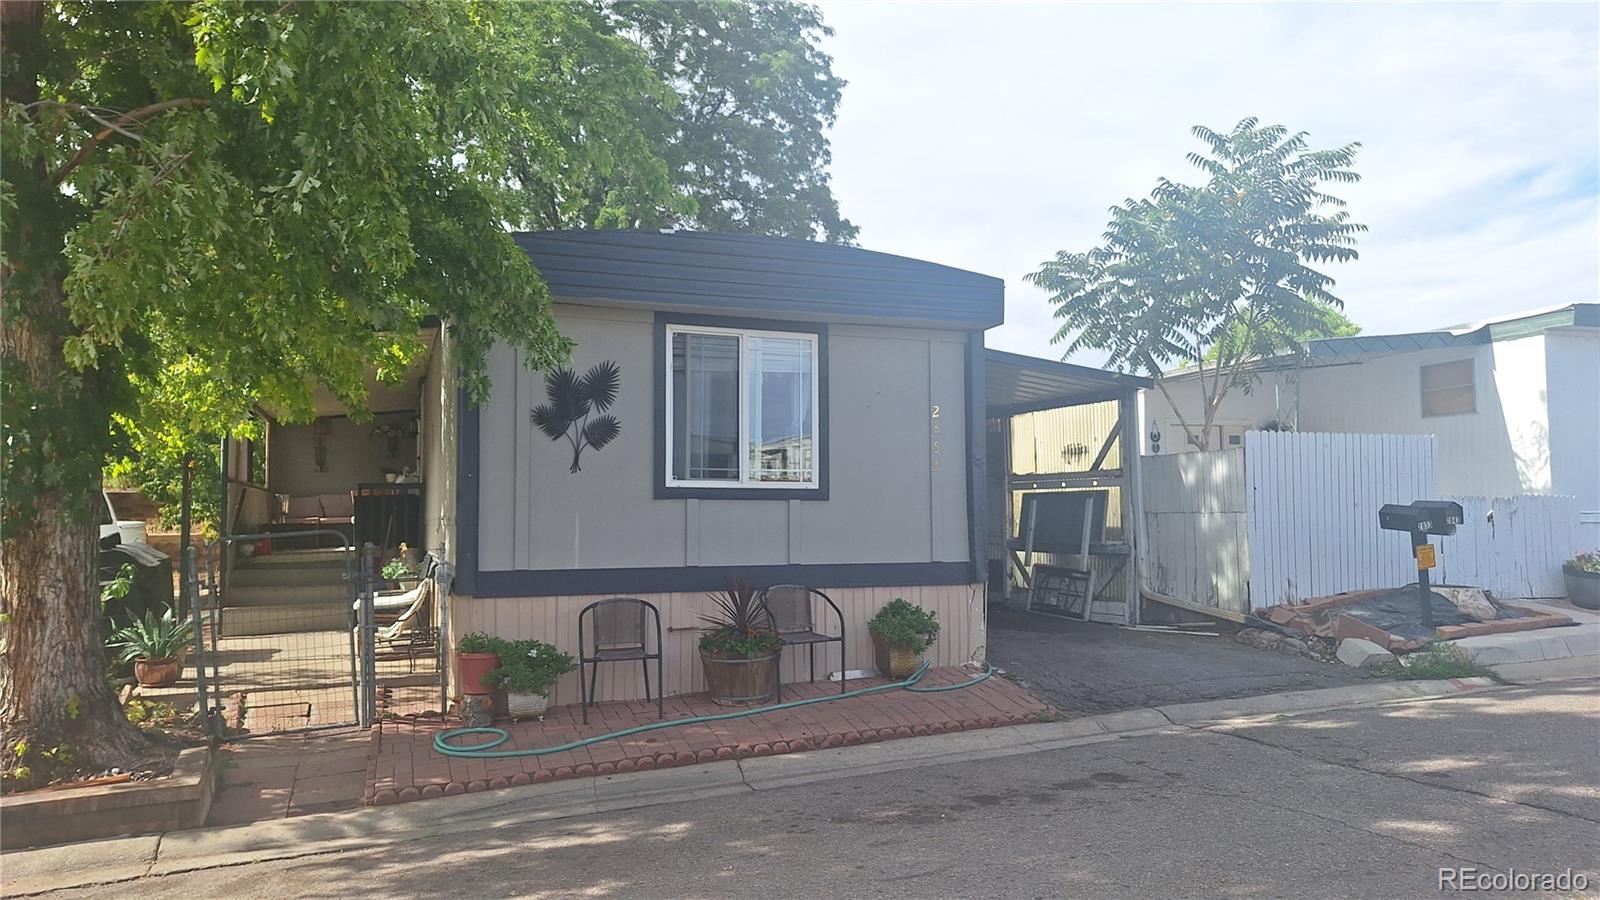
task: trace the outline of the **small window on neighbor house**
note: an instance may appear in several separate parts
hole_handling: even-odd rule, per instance
[[[670,439],[668,486],[816,487],[818,482],[815,448],[817,429],[817,335],[808,333],[767,332],[705,327],[669,326],[670,363],[667,404],[667,433]]]
[[[1425,417],[1475,413],[1474,363],[1470,358],[1448,362],[1421,366],[1420,371],[1421,401],[1421,415]]]

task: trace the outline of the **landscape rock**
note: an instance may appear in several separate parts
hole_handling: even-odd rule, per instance
[[[1357,668],[1370,668],[1395,659],[1395,655],[1372,641],[1361,638],[1346,638],[1339,643],[1337,654],[1339,661],[1349,666]]]
[[[1305,641],[1295,638],[1285,638],[1278,646],[1278,651],[1286,655],[1306,655],[1308,651],[1308,646]]]

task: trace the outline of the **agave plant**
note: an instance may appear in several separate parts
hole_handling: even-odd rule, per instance
[[[189,644],[194,634],[192,623],[176,619],[171,608],[166,608],[159,617],[153,610],[147,610],[141,618],[114,632],[110,637],[107,647],[116,652],[117,659],[124,662],[142,659],[151,660],[171,659],[177,656],[181,649]]]
[[[573,457],[569,472],[581,472],[580,453],[587,447],[601,449],[620,434],[620,423],[614,415],[593,415],[603,413],[615,403],[620,383],[620,368],[616,362],[607,360],[596,364],[581,376],[566,367],[557,367],[546,375],[547,403],[534,407],[530,413],[532,423],[553,440],[567,439],[573,448]]]
[[[772,618],[759,589],[743,578],[736,578],[725,590],[707,595],[715,607],[713,612],[700,617],[707,627],[699,642],[700,649],[720,656],[740,658],[758,658],[778,652],[783,647],[783,641],[773,628]]]

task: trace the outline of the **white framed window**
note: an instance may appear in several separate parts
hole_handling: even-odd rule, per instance
[[[665,487],[674,488],[818,489],[821,484],[819,444],[819,336],[816,332],[763,330],[714,326],[667,324],[665,339]]]
[[[1428,417],[1475,413],[1474,361],[1470,358],[1420,366],[1421,416]]]

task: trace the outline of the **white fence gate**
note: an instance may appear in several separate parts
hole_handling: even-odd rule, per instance
[[[1245,443],[1251,603],[1258,607],[1348,591],[1398,586],[1416,580],[1407,537],[1378,528],[1378,510],[1384,504],[1437,498],[1437,439],[1430,435],[1391,435],[1249,432]]]
[[[1141,551],[1146,559],[1144,588],[1168,601],[1242,614],[1249,612],[1249,547],[1246,537],[1245,450],[1235,449],[1212,452],[1150,456],[1142,460],[1142,502],[1145,531]]]
[[[1464,497],[1455,499],[1463,506],[1464,525],[1455,536],[1438,538],[1442,583],[1482,586],[1501,598],[1537,598],[1560,597],[1566,594],[1560,566],[1579,551],[1579,503],[1574,496],[1524,495],[1507,498]]]

